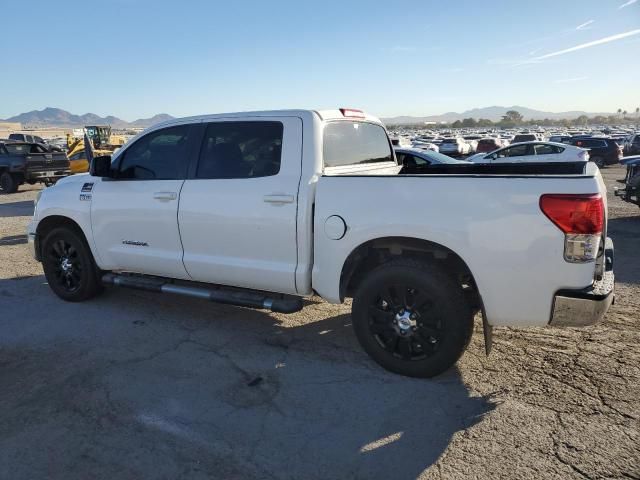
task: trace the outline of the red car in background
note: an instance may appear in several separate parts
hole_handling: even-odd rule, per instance
[[[479,140],[478,139],[478,143],[476,151],[478,153],[486,153],[491,152],[504,146],[506,146],[501,139],[497,138],[484,138]]]

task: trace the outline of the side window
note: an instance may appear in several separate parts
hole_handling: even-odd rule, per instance
[[[118,178],[147,180],[178,179],[184,178],[188,163],[188,148],[189,133],[191,129],[189,125],[182,125],[158,130],[150,133],[139,139],[124,152],[118,168]]]
[[[537,144],[534,146],[535,154],[538,155],[555,154],[560,153],[564,150],[563,148],[551,145],[541,144]]]
[[[529,145],[527,144],[523,144],[519,145],[515,145],[499,152],[498,158],[503,157],[512,157],[523,156],[528,155]]]
[[[79,152],[69,157],[69,160],[79,160],[85,158],[84,152]]]
[[[207,179],[255,178],[275,175],[280,171],[283,133],[283,123],[273,121],[239,121],[237,122],[216,122],[208,124],[201,147],[196,174],[196,178]]]
[[[34,142],[34,140],[33,136],[29,135],[26,135],[25,137],[27,142],[32,143]]]
[[[46,153],[46,149],[37,144],[32,144],[30,147],[30,153]]]
[[[413,159],[416,165],[421,166],[429,165],[431,162],[423,158],[416,156],[412,156]]]
[[[397,157],[401,165],[406,166],[412,167],[429,165],[431,163],[426,160],[420,157],[414,155],[408,154],[397,154]]]

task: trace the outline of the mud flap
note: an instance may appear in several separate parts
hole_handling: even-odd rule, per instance
[[[483,308],[482,314],[483,332],[484,336],[485,352],[488,357],[492,349],[493,332],[493,328],[490,324],[489,326],[486,315]]]

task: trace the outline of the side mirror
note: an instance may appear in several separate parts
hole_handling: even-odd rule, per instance
[[[113,178],[113,172],[111,169],[111,161],[112,159],[110,155],[104,156],[98,156],[93,158],[90,165],[90,175],[93,176],[107,178]]]

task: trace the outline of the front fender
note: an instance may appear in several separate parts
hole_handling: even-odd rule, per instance
[[[91,193],[85,185],[94,183],[101,180],[87,175],[75,175],[61,180],[54,186],[44,189],[36,205],[32,222],[28,226],[28,233],[37,233],[38,226],[47,219],[55,216],[68,218],[77,224],[83,233],[92,252],[96,262],[100,267],[101,261],[93,237],[91,225]]]

